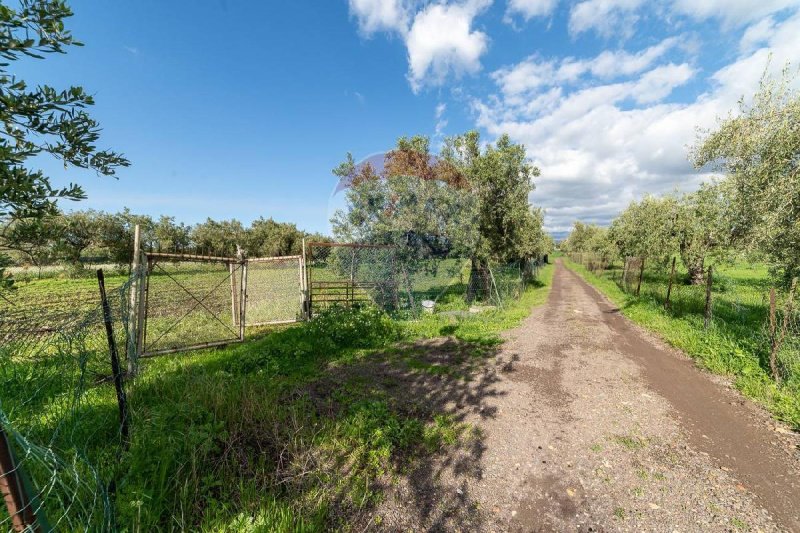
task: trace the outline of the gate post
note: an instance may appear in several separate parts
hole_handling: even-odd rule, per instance
[[[245,259],[240,259],[241,279],[239,306],[239,334],[240,340],[244,340],[245,336],[246,311],[247,303],[247,263]]]
[[[138,329],[141,325],[138,321],[138,309],[137,305],[138,301],[139,286],[142,282],[142,278],[140,274],[141,265],[140,246],[140,225],[136,224],[134,230],[134,239],[131,272],[132,281],[129,290],[128,329],[129,340],[127,344],[126,357],[129,376],[135,374],[136,359],[140,350],[138,342]]]
[[[309,300],[308,273],[306,250],[306,241],[304,237],[302,240],[301,265],[301,317],[305,320],[310,319]]]

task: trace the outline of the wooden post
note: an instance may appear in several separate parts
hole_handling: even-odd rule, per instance
[[[302,256],[297,258],[298,262],[299,278],[299,284],[300,300],[301,308],[300,306],[301,314],[301,318],[305,318],[304,311],[305,298],[304,289],[304,277],[303,260]]]
[[[140,254],[142,260],[140,264],[140,275],[138,285],[137,308],[136,351],[136,361],[145,350],[145,346],[147,319],[146,314],[151,266],[150,259],[144,254]],[[139,368],[134,368],[134,372],[129,375],[135,375]]]
[[[645,267],[645,257],[642,257],[641,260],[640,266],[640,270],[637,287],[635,295],[638,297],[640,295],[640,291]]]
[[[771,374],[776,383],[780,384],[782,380],[777,360],[777,355],[781,347],[788,330],[790,318],[793,308],[793,299],[797,284],[798,279],[795,277],[792,282],[784,312],[781,329],[779,333],[777,332],[776,317],[776,297],[774,287],[770,292],[770,357],[769,361]]]
[[[106,293],[104,281],[104,274],[102,268],[96,271],[103,313],[103,316],[111,361],[111,365],[118,404],[120,417],[120,429],[124,449],[128,447],[129,439],[127,400],[122,381],[122,374],[119,361],[116,344],[114,337],[111,312]]]
[[[308,292],[308,269],[306,255],[306,242],[304,237],[302,241],[301,270],[301,280],[302,302],[301,306],[303,319],[307,320],[310,318]]]
[[[669,310],[671,307],[671,303],[670,299],[674,278],[676,263],[676,257],[673,255],[668,287],[666,295],[666,299],[664,305],[665,309]]]
[[[140,351],[138,343],[139,336],[137,331],[140,326],[138,319],[138,310],[137,305],[139,294],[140,284],[142,283],[141,268],[141,236],[140,225],[136,224],[134,228],[134,239],[132,263],[132,281],[130,286],[128,328],[129,341],[126,352],[126,356],[129,375],[134,375],[136,370],[136,360],[137,356]]]
[[[713,281],[713,267],[709,265],[707,276],[705,303],[704,326],[707,330],[711,321],[712,315],[712,299],[711,292]]]
[[[31,498],[29,498],[20,468],[16,463],[7,435],[1,421],[0,424],[0,487],[11,521],[12,530],[17,532],[30,531],[40,532],[41,528],[37,521]]]

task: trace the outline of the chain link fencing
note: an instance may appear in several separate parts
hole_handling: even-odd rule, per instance
[[[33,522],[32,531],[109,531],[115,527],[109,491],[113,487],[115,458],[119,450],[122,424],[116,404],[105,319],[97,288],[83,282],[43,283],[3,293],[0,303],[0,455],[4,462],[0,474],[5,500],[14,504],[19,512],[10,517],[5,505],[0,511],[0,529],[17,530]],[[115,277],[107,294],[114,341],[123,354],[128,341],[125,324],[128,316],[129,281]]]
[[[302,256],[286,256],[282,257],[256,258],[247,258],[247,308],[245,313],[247,326],[259,326],[294,322],[301,318],[303,301],[303,273]]]
[[[20,285],[19,290],[1,294],[0,307],[0,444],[5,443],[14,468],[3,468],[0,487],[20,483],[25,497],[13,517],[0,509],[0,529],[13,530],[22,512],[42,530],[103,531],[118,529],[115,490],[123,475],[120,459],[127,443],[127,421],[143,414],[136,410],[136,375],[112,371],[106,326],[110,325],[119,356],[128,355],[129,370],[136,371],[139,357],[236,342],[244,337],[245,326],[294,321],[332,305],[376,305],[400,318],[419,315],[431,301],[438,311],[465,310],[475,305],[501,306],[520,296],[539,268],[536,261],[507,265],[480,263],[464,257],[410,257],[397,247],[330,244],[309,246],[305,263],[302,256],[257,259],[215,258],[146,253],[131,277],[108,277],[108,316],[104,315],[97,286],[89,280],[47,280]],[[123,409],[115,389],[115,378],[124,379],[123,391],[133,393],[134,402]]]
[[[147,275],[144,281],[142,322],[139,343],[139,353],[143,357],[220,345],[244,339],[241,324],[241,302],[243,298],[243,283],[244,263],[233,258],[200,257],[196,256],[150,253],[145,254]]]
[[[485,305],[501,307],[506,303],[521,296],[528,282],[538,276],[539,260],[533,260],[510,264],[496,264],[445,253],[421,257],[414,251],[393,246],[331,243],[309,243],[306,260],[309,311],[311,315],[333,305],[349,305],[371,303],[389,312],[408,316],[435,309],[448,311],[468,308],[473,305]]]

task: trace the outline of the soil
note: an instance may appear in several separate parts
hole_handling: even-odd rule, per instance
[[[800,436],[779,425],[720,378],[698,369],[693,362],[629,322],[603,296],[558,262],[548,303],[534,311],[521,326],[506,333],[507,341],[470,380],[459,373],[425,377],[423,381],[399,385],[405,395],[424,404],[426,397],[434,398],[438,408],[479,430],[446,452],[419,462],[391,482],[386,499],[365,523],[366,529],[404,531],[800,531]],[[432,359],[444,364],[452,350],[434,342],[417,346]]]

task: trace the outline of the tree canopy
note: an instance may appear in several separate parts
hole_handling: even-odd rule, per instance
[[[90,169],[102,175],[113,176],[119,167],[128,166],[128,160],[115,151],[97,149],[101,127],[86,111],[95,101],[81,86],[74,86],[61,90],[45,85],[32,88],[10,71],[11,65],[22,58],[42,60],[48,55],[65,53],[70,46],[80,46],[63,22],[73,14],[62,0],[20,0],[16,8],[0,4],[0,113],[2,132],[0,139],[0,220],[26,220],[33,223],[55,213],[56,203],[59,199],[79,200],[86,197],[80,185],[72,184],[62,187],[53,186],[49,177],[29,164],[29,159],[45,154],[54,157],[68,167]],[[11,286],[2,269],[9,261],[7,257],[0,261],[0,278],[5,286]],[[4,235],[0,234],[0,251],[4,248]]]

